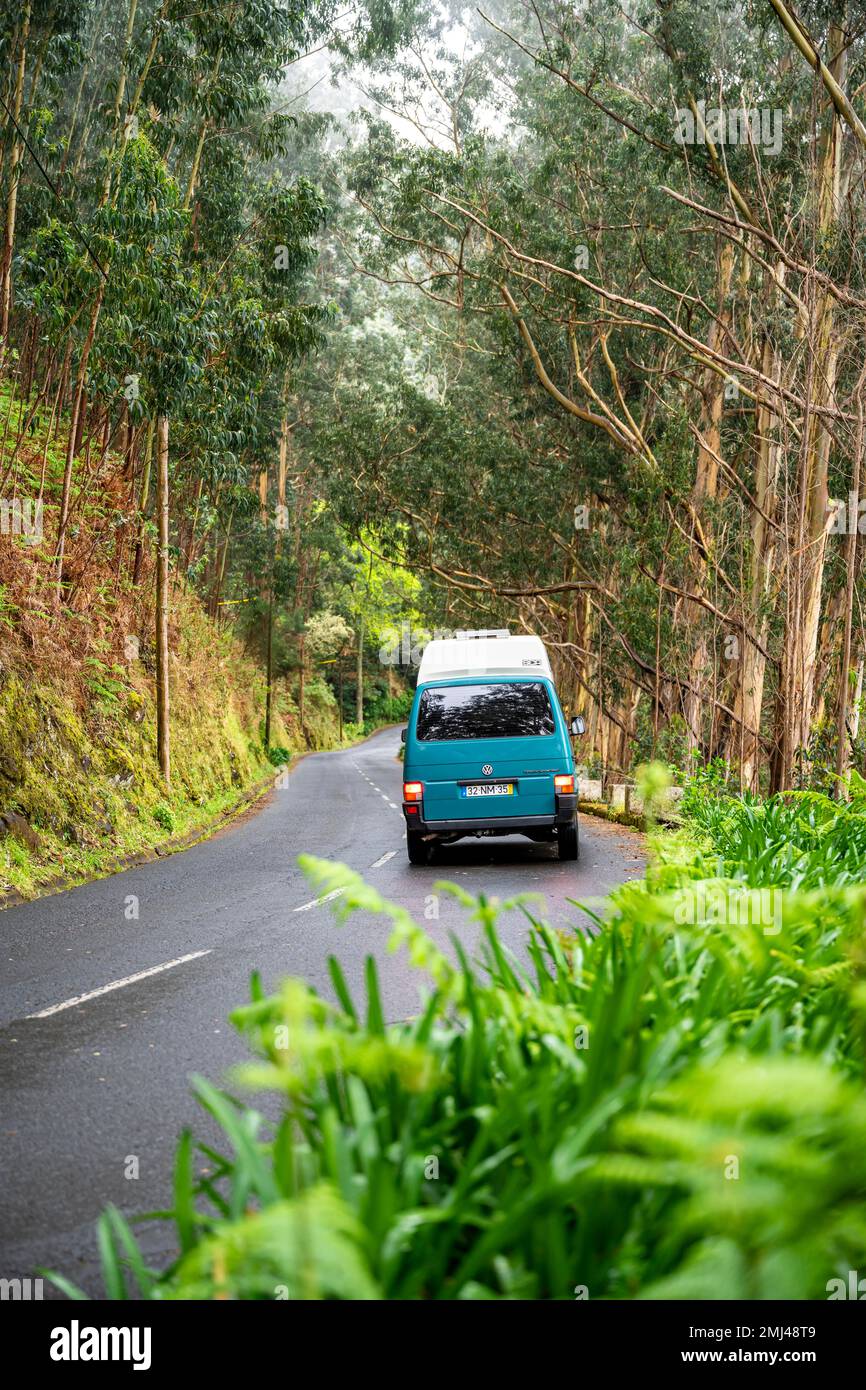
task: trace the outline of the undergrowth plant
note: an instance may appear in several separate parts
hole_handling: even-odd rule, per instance
[[[858,798],[846,807],[806,794],[770,804],[707,800],[690,830],[665,839],[646,879],[614,891],[599,931],[554,932],[525,900],[503,905],[443,883],[480,929],[480,947],[472,960],[456,934],[446,955],[411,917],[345,867],[305,856],[302,866],[321,895],[335,892],[338,922],[359,910],[391,921],[390,950],[405,952],[421,986],[416,1017],[387,1024],[374,959],[367,960],[364,998],[352,997],[336,956],[330,959],[333,1003],[295,979],[268,998],[254,974],[250,1001],[232,1015],[252,1058],[232,1079],[237,1094],[277,1097],[277,1121],[199,1077],[194,1092],[224,1133],[222,1149],[198,1145],[210,1171],[196,1176],[196,1146],[187,1132],[178,1145],[172,1210],[178,1256],[166,1271],[149,1268],[128,1219],[110,1208],[99,1223],[106,1292],[156,1298],[566,1299],[579,1298],[826,1299],[830,1281],[866,1265],[866,1102],[863,1091],[866,808]],[[526,950],[517,958],[496,931],[500,911],[520,906],[527,917]],[[78,1293],[60,1274],[53,1277],[62,1290]],[[761,889],[774,890],[769,916]]]

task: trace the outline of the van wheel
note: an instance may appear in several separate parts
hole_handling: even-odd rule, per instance
[[[412,865],[426,865],[429,857],[429,846],[418,831],[407,830],[407,849],[409,861]]]
[[[578,860],[578,833],[576,823],[558,826],[558,859],[563,860]]]

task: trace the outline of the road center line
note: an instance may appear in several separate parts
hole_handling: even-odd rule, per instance
[[[325,895],[310,901],[293,909],[294,912],[302,912],[310,910],[319,905],[327,902],[345,893],[346,889],[341,887]]]
[[[42,1019],[106,994],[113,991],[211,953],[209,949],[191,953],[166,963],[161,964],[109,983],[94,990],[74,997],[33,1014],[25,1016],[29,1019]]]
[[[396,855],[397,851],[389,851],[371,865],[371,868],[375,868],[383,866],[387,862]]]

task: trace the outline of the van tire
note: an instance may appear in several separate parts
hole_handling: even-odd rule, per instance
[[[419,832],[407,829],[407,851],[410,864],[415,865],[427,865],[429,856],[429,847]]]
[[[558,860],[569,860],[573,861],[578,859],[578,834],[576,822],[558,826]]]

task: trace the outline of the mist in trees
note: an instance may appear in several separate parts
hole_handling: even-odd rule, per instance
[[[557,655],[561,683],[588,717],[595,751],[605,766],[625,768],[635,753],[660,752],[689,767],[720,757],[746,790],[837,779],[865,756],[860,729],[863,657],[859,551],[863,373],[862,223],[864,127],[856,108],[863,79],[863,17],[844,5],[715,5],[499,4],[491,12],[438,11],[418,18],[394,62],[379,62],[365,132],[346,160],[356,217],[355,262],[400,298],[411,292],[428,324],[425,341],[438,391],[421,391],[408,408],[393,395],[395,416],[414,436],[394,442],[365,469],[368,515],[402,512],[403,527],[389,533],[390,552],[407,564],[420,555],[455,615],[497,614],[543,634]]]
[[[857,7],[840,3],[550,3],[333,5],[71,0],[23,5],[2,19],[0,369],[8,388],[1,497],[45,502],[42,600],[60,627],[86,596],[94,539],[77,524],[83,496],[111,497],[111,516],[95,542],[114,558],[117,585],[146,593],[161,693],[161,762],[170,776],[168,659],[173,585],[189,588],[260,655],[270,694],[285,682],[302,708],[310,681],[326,681],[353,722],[398,686],[379,653],[392,628],[510,626],[544,636],[567,704],[587,716],[589,758],[616,772],[653,753],[689,768],[721,758],[736,785],[755,791],[813,782],[833,787],[866,757],[861,721],[864,663],[860,530],[864,407],[863,156],[864,21]],[[35,475],[22,468],[22,445],[38,418],[57,444]]]

